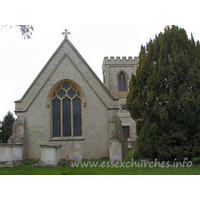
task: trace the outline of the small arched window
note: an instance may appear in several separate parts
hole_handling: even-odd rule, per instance
[[[80,94],[80,90],[75,85],[70,82],[64,82],[59,85],[56,88],[53,92],[52,99],[51,97],[52,113],[52,136],[55,137],[73,137],[82,136],[82,117],[81,119],[82,113],[82,98]]]
[[[126,82],[127,84],[126,76],[124,72],[121,72],[118,77],[118,81],[119,91],[127,91],[127,85]]]

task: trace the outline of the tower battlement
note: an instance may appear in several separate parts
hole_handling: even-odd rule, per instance
[[[140,58],[136,57],[132,58],[131,56],[129,57],[121,57],[123,58],[119,57],[104,57],[103,66],[106,65],[138,65],[139,59]]]

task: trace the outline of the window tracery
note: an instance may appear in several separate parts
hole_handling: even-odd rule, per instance
[[[127,83],[126,76],[124,72],[121,72],[118,77],[118,83],[119,89],[118,87],[119,91],[127,91]]]
[[[81,119],[82,111],[82,98],[79,90],[75,85],[70,82],[64,82],[57,86],[53,93],[51,101],[52,103],[52,136],[55,137],[75,137],[82,136],[82,117]]]

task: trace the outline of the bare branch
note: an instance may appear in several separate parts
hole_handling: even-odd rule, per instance
[[[24,38],[25,39],[30,39],[32,34],[34,30],[34,29],[33,25],[1,25],[0,30],[5,27],[13,28],[13,26],[19,27],[20,32],[21,30],[22,35]]]

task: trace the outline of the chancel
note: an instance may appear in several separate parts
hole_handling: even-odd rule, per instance
[[[102,67],[103,75],[103,84],[68,38],[69,33],[67,29],[63,32],[64,39],[57,49],[43,68],[20,100],[15,101],[15,112],[19,119],[24,119],[23,130],[23,134],[21,138],[21,144],[23,144],[23,159],[40,159],[42,154],[42,160],[45,160],[45,154],[49,153],[52,146],[52,152],[58,152],[55,165],[60,159],[71,156],[72,148],[78,144],[80,148],[77,158],[84,158],[89,159],[107,157],[112,154],[115,159],[115,150],[111,148],[120,142],[122,144],[116,146],[122,147],[122,158],[123,156],[123,150],[128,141],[135,141],[137,137],[136,134],[136,123],[131,117],[129,112],[125,108],[129,82],[132,73],[135,75],[139,60],[138,57],[121,57],[116,57],[104,58]],[[19,132],[11,136],[12,138],[20,134],[20,130],[16,127]],[[117,130],[117,123],[120,123],[121,130]],[[116,156],[121,152],[118,148]],[[76,152],[73,152],[73,157],[76,157]],[[17,122],[14,126],[19,126]],[[118,134],[124,134],[123,137]],[[59,151],[55,150],[59,147]]]

